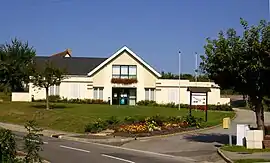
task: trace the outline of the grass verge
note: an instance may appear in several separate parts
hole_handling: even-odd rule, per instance
[[[226,151],[233,152],[245,152],[249,153],[264,152],[270,152],[270,149],[247,149],[246,147],[242,146],[234,146],[224,145],[226,146],[222,146],[221,149]]]
[[[238,160],[234,160],[234,163],[259,163],[262,162],[260,163],[265,162],[270,162],[270,160],[260,159],[242,159]]]
[[[17,124],[24,124],[27,120],[34,119],[38,122],[39,125],[45,129],[50,129],[66,131],[71,132],[77,132],[79,133],[84,132],[85,125],[99,118],[102,119],[107,119],[112,116],[115,116],[120,119],[123,119],[127,116],[152,116],[158,114],[162,116],[184,116],[188,114],[188,109],[181,108],[181,111],[176,108],[155,107],[139,106],[123,106],[91,104],[68,104],[60,103],[54,104],[54,109],[48,110],[44,110],[44,104],[40,103],[9,102],[4,102],[0,104],[0,121],[5,122]],[[202,124],[205,127],[216,125],[222,123],[222,119],[225,117],[233,117],[235,113],[234,112],[218,111],[208,111],[208,122]],[[193,116],[204,118],[205,113],[199,110],[197,111],[193,110],[192,113]]]

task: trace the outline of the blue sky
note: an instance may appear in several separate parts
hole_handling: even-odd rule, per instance
[[[1,0],[0,14],[2,19],[0,27],[0,43],[3,43],[15,37],[28,42],[35,47],[38,55],[49,55],[53,53],[60,52],[67,48],[71,48],[74,56],[108,57],[120,48],[125,45],[127,46],[159,71],[169,71],[174,73],[178,73],[178,51],[182,50],[182,72],[193,73],[195,66],[195,51],[202,55],[204,52],[203,46],[207,37],[215,37],[219,31],[232,27],[241,32],[241,27],[239,21],[241,16],[251,24],[257,24],[261,19],[265,19],[269,20],[269,5],[268,0],[131,0],[37,0]]]

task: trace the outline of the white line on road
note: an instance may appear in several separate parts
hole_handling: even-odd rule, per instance
[[[60,145],[61,148],[64,148],[74,150],[83,152],[90,153],[90,151],[85,150],[71,147]]]
[[[149,151],[145,151],[136,149],[128,148],[117,146],[110,145],[97,143],[91,142],[84,142],[82,143],[87,143],[96,145],[106,147],[118,149],[130,151],[142,153],[146,154],[155,155],[163,157],[167,157],[179,160],[180,158],[183,161],[187,161],[189,162],[193,161],[197,161],[189,157],[177,156],[170,155],[166,154],[158,153]]]
[[[114,159],[119,160],[125,162],[131,163],[135,163],[135,162],[128,160],[116,157],[104,154],[102,154],[102,156]]]

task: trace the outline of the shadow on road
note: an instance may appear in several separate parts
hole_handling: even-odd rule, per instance
[[[189,135],[184,137],[186,140],[200,142],[209,143],[213,143],[217,142],[215,143],[225,144],[229,144],[229,136],[226,134],[216,134],[212,133],[214,134],[203,134],[193,135]],[[233,135],[232,138],[232,143],[235,144],[236,142],[236,136]]]

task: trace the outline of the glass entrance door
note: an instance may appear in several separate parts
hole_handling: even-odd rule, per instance
[[[117,105],[135,105],[136,103],[136,88],[112,88],[112,104]]]

